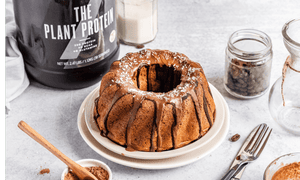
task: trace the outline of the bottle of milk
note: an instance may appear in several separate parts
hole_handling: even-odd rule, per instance
[[[117,18],[117,24],[118,36],[121,41],[126,44],[133,45],[137,45],[144,44],[150,42],[155,39],[157,32],[157,0],[116,0]]]

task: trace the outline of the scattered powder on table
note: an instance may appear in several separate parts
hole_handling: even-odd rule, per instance
[[[107,180],[109,179],[109,175],[107,171],[101,167],[99,166],[95,166],[93,167],[86,167],[86,169],[90,172],[96,177],[97,177],[98,180]],[[69,170],[69,171],[65,176],[64,180],[80,180],[73,172]]]
[[[48,168],[44,168],[46,169],[42,169],[39,173],[39,174],[43,174],[48,173],[46,174],[50,173],[50,169]]]

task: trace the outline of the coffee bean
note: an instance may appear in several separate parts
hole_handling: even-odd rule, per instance
[[[244,84],[245,83],[242,79],[238,79],[238,81],[240,84]]]
[[[248,91],[245,87],[243,90],[243,88],[239,90],[242,92],[247,92]]]
[[[236,134],[234,135],[229,139],[233,142],[236,142],[240,137],[240,135],[238,134]]]
[[[231,59],[232,63],[229,63],[227,68],[228,74],[226,80],[227,81],[226,86],[234,92],[243,96],[254,96],[259,94],[266,90],[269,84],[269,74],[271,66],[270,65],[271,62],[264,64],[255,65],[255,63],[250,62],[246,62],[240,61],[236,59]]]
[[[242,88],[246,88],[248,85],[245,83],[241,85]]]
[[[248,84],[250,85],[246,88],[249,90],[253,89],[254,87],[254,85],[252,84]]]

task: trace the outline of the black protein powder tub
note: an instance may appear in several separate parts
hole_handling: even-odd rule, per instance
[[[18,28],[17,39],[19,48],[22,53],[28,75],[37,81],[45,85],[57,88],[66,89],[78,89],[90,86],[100,81],[103,76],[109,70],[111,63],[117,59],[119,55],[119,42],[117,38],[115,11],[115,0],[13,0],[16,23]]]

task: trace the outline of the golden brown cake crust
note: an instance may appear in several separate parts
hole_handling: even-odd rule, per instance
[[[215,111],[215,104],[207,81],[202,68],[200,64],[192,61],[186,56],[180,53],[176,53],[166,50],[153,50],[147,49],[134,53],[129,53],[119,61],[115,61],[111,66],[110,71],[103,77],[99,92],[99,96],[95,102],[94,116],[102,135],[127,148],[127,150],[152,151],[163,151],[182,147],[200,138],[205,135],[214,123]]]

